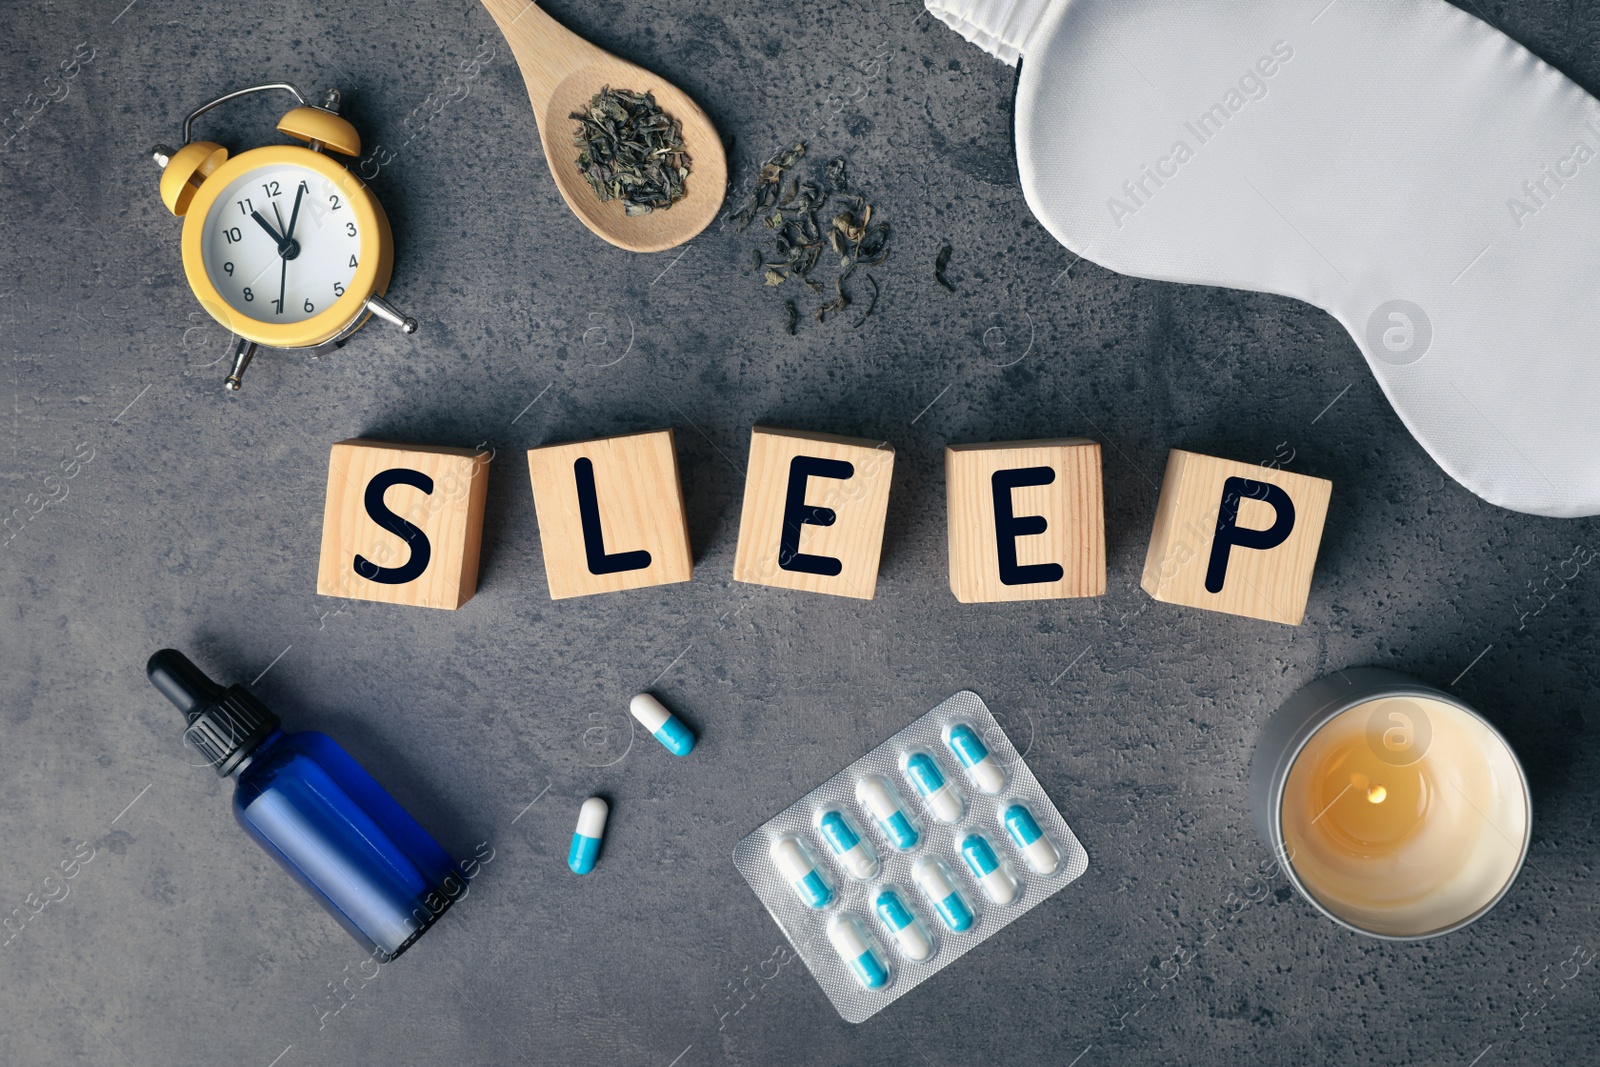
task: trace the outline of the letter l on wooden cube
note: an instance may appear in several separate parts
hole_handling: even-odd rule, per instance
[[[693,567],[673,431],[668,429],[539,447],[528,452],[529,469],[551,599],[559,599],[688,581]]]

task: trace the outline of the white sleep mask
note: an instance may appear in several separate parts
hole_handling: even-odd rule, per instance
[[[1000,59],[1022,63],[1016,105],[1016,142],[1022,186],[1034,215],[1070,250],[1115,271],[1152,279],[1247,289],[1295,297],[1330,312],[1354,338],[1394,409],[1418,441],[1451,477],[1492,504],[1537,515],[1568,517],[1600,514],[1600,299],[1600,102],[1484,21],[1439,0],[925,0],[933,14]]]

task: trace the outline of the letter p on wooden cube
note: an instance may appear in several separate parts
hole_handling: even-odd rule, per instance
[[[528,452],[529,470],[551,598],[559,599],[691,580],[693,566],[672,429],[539,447]]]
[[[757,426],[753,429],[733,577],[738,581],[865,599],[874,598],[895,452],[886,442]]]
[[[475,594],[490,455],[479,450],[399,444],[354,438],[331,446],[317,591],[324,595],[446,609],[457,609]]]
[[[1141,584],[1157,600],[1294,625],[1302,622],[1333,484],[1326,479],[1172,449],[1169,458]]]
[[[950,581],[953,594],[964,603],[1102,596],[1106,590],[1106,555],[1100,445],[1085,438],[947,446],[946,461]]]

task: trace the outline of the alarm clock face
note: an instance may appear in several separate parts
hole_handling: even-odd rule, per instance
[[[200,238],[204,270],[220,297],[245,317],[265,323],[288,324],[304,321],[331,307],[350,287],[361,262],[363,233],[346,190],[315,170],[291,164],[271,164],[246,171],[227,184],[210,205]]]

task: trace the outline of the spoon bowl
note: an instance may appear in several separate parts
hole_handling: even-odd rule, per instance
[[[633,252],[657,252],[680,245],[697,235],[714,219],[723,202],[727,183],[727,163],[722,141],[710,119],[688,95],[659,76],[600,49],[565,28],[528,0],[481,0],[503,33],[525,79],[548,167],[565,202],[582,223],[607,242]],[[572,143],[577,124],[569,115],[583,110],[590,99],[605,87],[653,94],[658,106],[680,123],[685,150],[690,160],[683,198],[668,208],[628,217],[620,200],[601,201],[578,168],[579,149]]]

